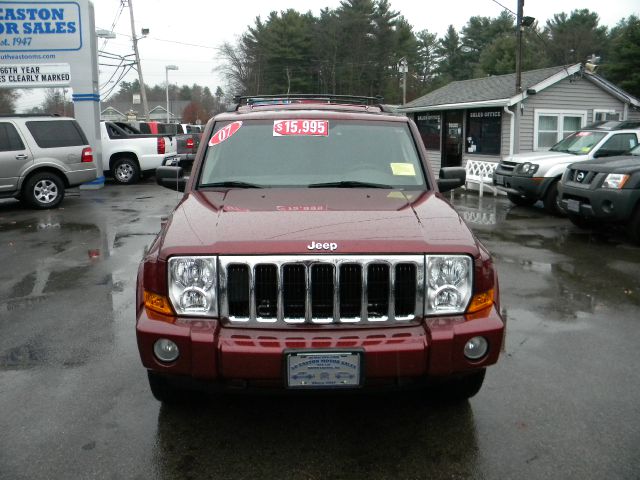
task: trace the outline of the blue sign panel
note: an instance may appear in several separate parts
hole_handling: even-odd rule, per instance
[[[80,50],[82,46],[81,17],[80,6],[77,2],[8,2],[0,1],[0,52],[47,52]]]

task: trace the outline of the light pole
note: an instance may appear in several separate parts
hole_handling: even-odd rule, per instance
[[[167,65],[165,66],[166,78],[166,105],[167,123],[170,123],[169,100],[169,92],[168,71],[171,70],[178,70],[178,66],[174,65]]]

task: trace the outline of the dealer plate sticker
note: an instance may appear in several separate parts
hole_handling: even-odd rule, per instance
[[[290,120],[275,120],[273,126],[273,136],[328,136],[329,132],[329,122],[326,120],[314,120],[292,119]]]
[[[360,385],[361,356],[360,352],[296,352],[287,354],[287,379],[289,388],[331,388],[352,387]]]

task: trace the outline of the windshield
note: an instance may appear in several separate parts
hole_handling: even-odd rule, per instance
[[[299,119],[273,120],[251,120],[239,122],[218,122],[209,142],[198,185],[202,187],[226,186],[242,188],[271,187],[332,187],[409,188],[416,189],[426,185],[422,166],[408,124],[399,122],[339,120],[330,119],[304,120]]]
[[[607,134],[604,132],[578,131],[565,138],[550,149],[552,151],[569,153],[577,155],[584,154],[588,154],[602,139]]]
[[[640,144],[638,144],[632,149],[628,152],[631,155],[640,156]]]

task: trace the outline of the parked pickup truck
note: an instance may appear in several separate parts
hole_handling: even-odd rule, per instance
[[[180,124],[176,125],[178,132],[176,136],[177,150],[177,158],[166,160],[163,165],[179,166],[183,167],[186,171],[190,171],[199,146],[202,134],[202,126],[198,125]]]
[[[563,213],[558,204],[558,183],[568,165],[576,162],[623,154],[640,142],[640,122],[626,121],[606,121],[592,124],[566,137],[548,150],[514,155],[502,160],[494,172],[493,184],[499,189],[507,193],[509,200],[516,205],[533,205],[537,200],[542,200],[545,209],[550,213],[559,215]]]
[[[427,392],[458,400],[477,394],[482,385],[486,368],[498,361],[505,331],[499,301],[497,273],[490,254],[441,193],[465,184],[465,169],[460,167],[442,168],[438,180],[431,171],[417,126],[409,118],[390,114],[378,98],[294,95],[261,99],[241,98],[236,110],[210,119],[188,180],[179,166],[161,166],[156,173],[157,183],[185,194],[166,221],[140,264],[137,281],[136,328],[138,347],[154,397],[164,402],[180,401],[186,389],[221,389],[342,390],[432,386]]]
[[[560,195],[560,206],[567,214],[572,223],[581,228],[590,228],[605,224],[617,224],[625,226],[630,236],[636,243],[640,243],[640,145],[626,155],[593,160],[570,165],[563,176],[559,187]]]
[[[172,158],[176,156],[176,142],[174,136],[162,134],[143,134],[138,130],[123,122],[109,122],[101,121],[101,128],[103,170],[114,178],[116,182],[124,184],[132,184],[137,182],[145,172],[154,172],[157,167],[161,166],[167,157]]]

